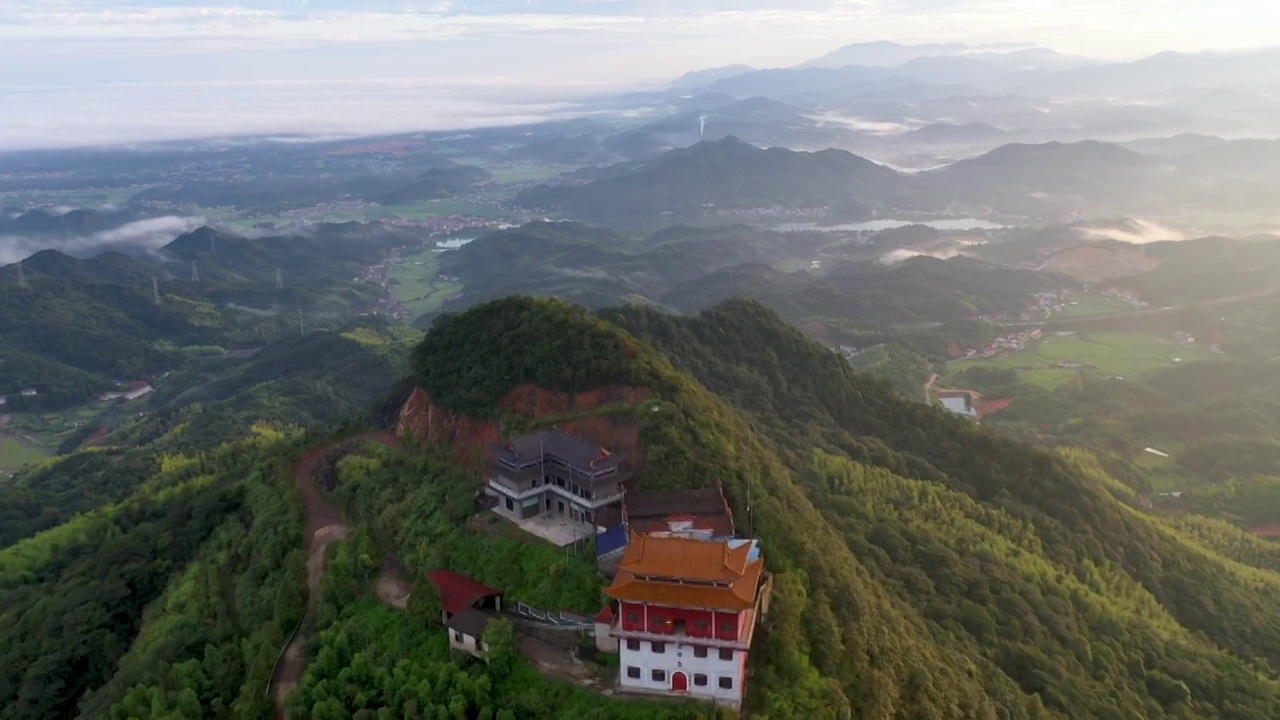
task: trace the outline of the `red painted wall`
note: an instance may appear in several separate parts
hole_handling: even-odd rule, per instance
[[[652,606],[648,607],[648,625],[645,624],[646,612],[643,604],[623,602],[621,606],[621,628],[625,631],[633,631],[672,635],[676,633],[677,621],[684,620],[686,634],[690,637],[735,641],[739,639],[739,619],[737,613],[716,611],[714,626],[712,620],[713,613],[709,610],[676,608]],[[698,620],[705,620],[705,626],[699,629]],[[722,627],[725,623],[729,625],[728,630]]]

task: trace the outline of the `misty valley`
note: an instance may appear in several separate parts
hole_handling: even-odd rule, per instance
[[[1280,706],[1280,138],[1276,49],[1161,54],[1117,62],[1024,45],[863,42],[788,67],[699,69],[660,87],[604,91],[507,124],[392,133],[275,133],[0,151],[0,718],[598,718],[1277,719]]]

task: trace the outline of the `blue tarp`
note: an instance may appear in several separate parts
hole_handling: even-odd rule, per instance
[[[604,556],[622,549],[627,545],[628,539],[625,526],[621,525],[596,535],[596,549],[597,557]]]

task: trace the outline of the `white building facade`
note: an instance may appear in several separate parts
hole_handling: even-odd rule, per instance
[[[634,638],[619,638],[620,667],[619,684],[624,689],[642,692],[681,693],[714,701],[736,708],[740,707],[745,687],[747,650],[691,643],[689,638],[662,640],[642,640]]]

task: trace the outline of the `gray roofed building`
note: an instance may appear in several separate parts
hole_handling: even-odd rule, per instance
[[[566,466],[585,471],[599,471],[619,468],[626,457],[608,451],[600,445],[572,435],[556,428],[549,428],[513,439],[504,444],[490,443],[490,449],[496,461],[512,468],[527,468],[549,460]]]
[[[487,493],[497,499],[494,511],[518,523],[547,516],[555,516],[582,528],[584,538],[594,532],[595,514],[603,508],[616,504],[621,500],[622,484],[631,477],[624,455],[611,452],[600,445],[555,428],[549,428],[489,446],[490,456],[485,465],[490,474]]]

